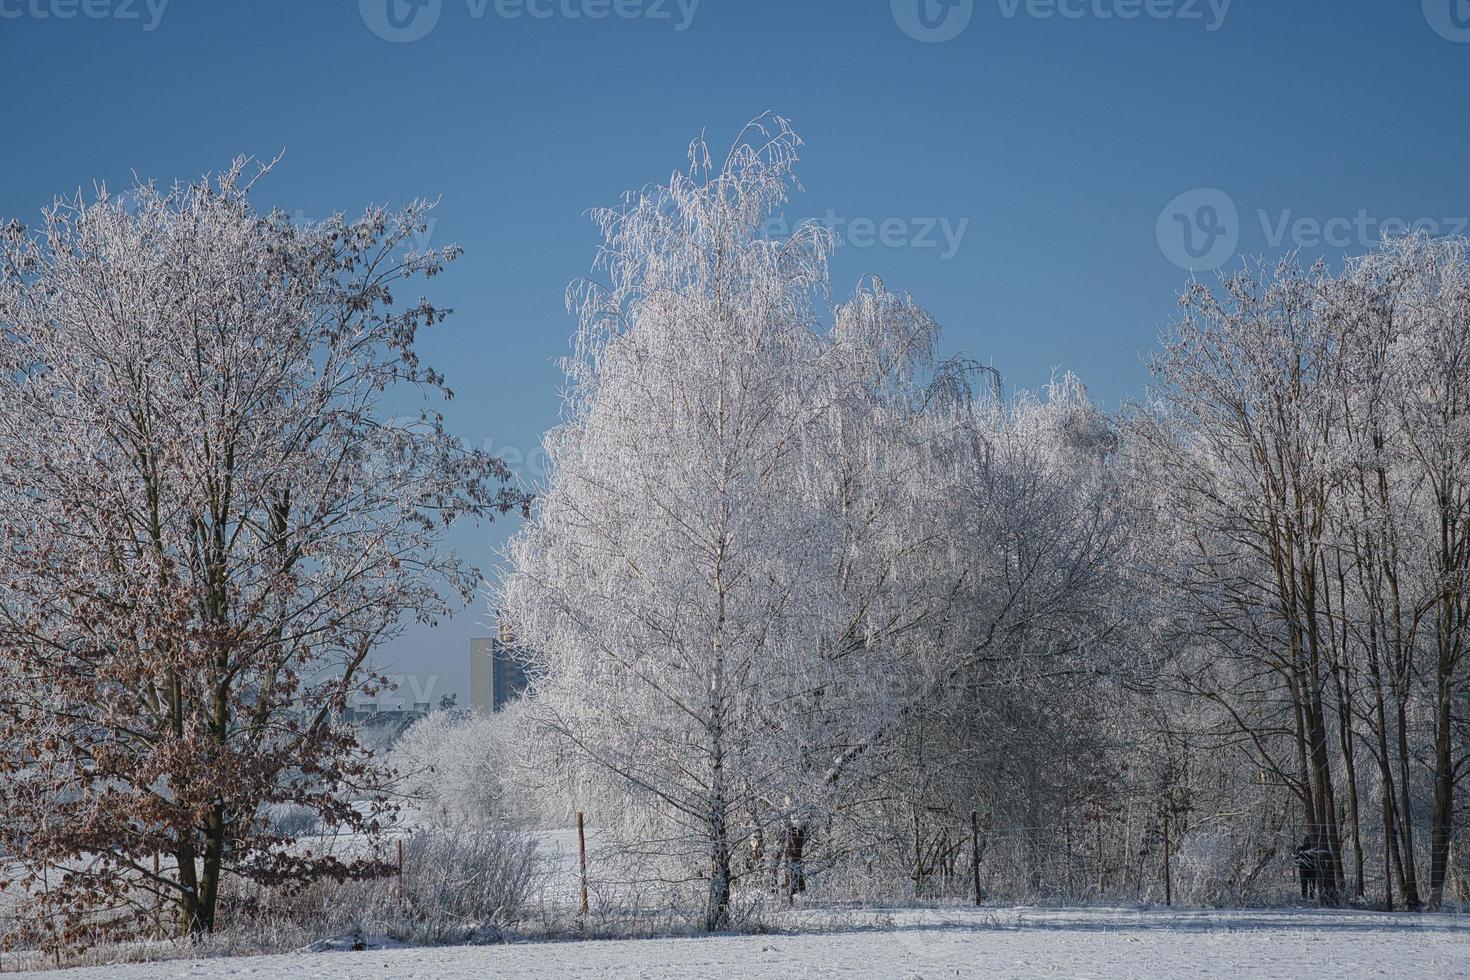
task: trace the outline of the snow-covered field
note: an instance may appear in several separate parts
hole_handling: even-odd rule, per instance
[[[462,980],[577,977],[682,978],[888,977],[907,978],[972,977],[1285,977],[1295,980],[1381,976],[1433,978],[1470,977],[1470,919],[1447,915],[1393,915],[1305,910],[1180,912],[1107,909],[982,909],[876,912],[842,930],[796,934],[523,944],[497,946],[318,953],[96,967],[41,974],[54,980],[162,980],[272,980],[304,978],[359,980],[369,977],[414,977]]]

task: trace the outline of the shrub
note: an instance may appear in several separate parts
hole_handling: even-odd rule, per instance
[[[244,949],[277,950],[309,946],[405,944],[426,945],[497,941],[526,915],[545,868],[533,836],[505,826],[459,830],[420,830],[402,838],[402,873],[368,881],[335,884],[323,881],[291,894],[253,891],[235,895],[225,933],[216,939],[237,951]]]
[[[414,724],[397,743],[388,759],[397,776],[399,791],[415,802],[426,824],[445,827],[476,827],[505,822],[509,813],[505,783],[515,759],[506,739],[506,725],[500,716],[476,713],[468,714],[438,712]]]

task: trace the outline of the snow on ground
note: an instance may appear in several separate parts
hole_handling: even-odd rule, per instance
[[[1028,908],[867,912],[868,922],[837,931],[774,935],[522,944],[496,946],[317,953],[96,967],[34,975],[61,980],[297,980],[361,980],[372,977],[436,978],[442,980],[577,978],[774,978],[1107,977],[1223,977],[1344,978],[1381,976],[1437,978],[1470,977],[1470,920],[1452,915],[1408,915],[1312,910],[1203,912]]]

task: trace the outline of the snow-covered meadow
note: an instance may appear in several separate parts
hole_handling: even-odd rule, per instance
[[[288,977],[351,980],[372,976],[460,980],[577,977],[693,978],[862,977],[1172,977],[1401,977],[1470,977],[1470,919],[1447,914],[1407,917],[1365,912],[1308,910],[1212,911],[1020,908],[870,911],[843,914],[842,921],[800,932],[640,940],[537,943],[427,949],[405,948],[130,964],[34,974],[60,980],[275,980]]]

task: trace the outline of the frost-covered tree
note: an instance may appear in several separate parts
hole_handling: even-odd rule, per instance
[[[875,833],[882,849],[901,853],[916,891],[925,890],[931,877],[953,871],[959,847],[976,830],[1023,828],[1036,891],[1054,886],[1039,871],[1050,831],[1089,799],[1084,787],[1106,768],[1095,737],[1100,682],[1120,642],[1122,581],[1118,568],[1127,543],[1126,511],[1118,499],[1117,436],[1109,421],[1093,407],[1077,378],[1061,377],[1040,394],[973,397],[968,383],[953,387],[952,366],[941,371],[925,413],[931,424],[930,449],[943,464],[922,469],[936,504],[927,522],[942,529],[954,573],[935,576],[929,563],[928,588],[943,589],[944,602],[922,621],[923,649],[893,666],[912,680],[883,723],[863,733],[879,758],[868,766],[879,787],[863,794],[879,801],[880,827],[871,825],[875,809],[859,802],[851,818],[859,836],[831,842],[838,848],[862,849]]]
[[[411,244],[429,206],[307,224],[252,209],[246,162],[210,179],[164,189],[139,185],[129,206],[114,196],[58,201],[34,233],[12,222],[0,243],[0,633],[4,849],[21,867],[29,934],[56,942],[132,934],[168,905],[187,933],[214,929],[226,875],[271,885],[373,873],[374,862],[320,856],[268,822],[269,809],[287,803],[315,811],[327,826],[369,833],[380,826],[381,807],[353,805],[352,796],[374,791],[377,770],[336,716],[354,693],[377,688],[369,657],[409,619],[431,621],[471,596],[477,581],[471,568],[439,547],[444,527],[516,504],[499,461],[463,447],[429,410],[405,418],[403,394],[448,394],[440,377],[414,355],[416,333],[446,315],[427,299],[400,300],[415,278],[435,275],[456,250],[415,252]]]
[[[1356,588],[1346,612],[1372,699],[1384,800],[1386,881],[1393,867],[1410,905],[1417,903],[1414,847],[1411,754],[1428,758],[1433,785],[1429,834],[1429,903],[1437,909],[1443,901],[1454,829],[1455,788],[1470,759],[1470,748],[1455,728],[1455,694],[1466,686],[1466,650],[1470,643],[1470,241],[1416,235],[1390,241],[1370,255],[1352,263],[1335,282],[1327,317],[1341,337],[1352,380],[1344,395],[1346,421],[1338,433],[1347,466],[1340,532]],[[1420,704],[1428,708],[1424,749],[1411,752],[1412,718]]]
[[[764,233],[786,198],[799,141],[780,119],[763,119],[719,166],[696,141],[689,171],[597,215],[607,241],[599,259],[609,281],[573,291],[581,323],[568,372],[567,421],[546,439],[552,474],[530,523],[514,542],[499,604],[522,646],[534,652],[533,708],[545,726],[549,764],[568,766],[603,820],[692,879],[706,879],[705,927],[727,925],[733,878],[752,874],[792,895],[805,887],[810,846],[840,812],[870,803],[877,776],[905,763],[895,746],[924,727],[981,711],[1004,676],[1071,672],[1107,642],[1113,625],[1109,565],[1123,529],[1108,465],[1117,437],[1074,378],[1061,379],[1044,397],[977,395],[969,362],[933,363],[938,327],[913,301],[867,278],[844,303],[828,299],[826,233],[806,225],[786,239]],[[844,845],[828,839],[826,858]]]
[[[1186,296],[1185,311],[1157,362],[1158,399],[1127,431],[1142,498],[1152,501],[1158,534],[1154,555],[1178,651],[1162,675],[1203,702],[1171,723],[1209,736],[1206,745],[1244,747],[1263,781],[1284,787],[1301,803],[1300,835],[1316,892],[1326,901],[1365,897],[1374,837],[1380,849],[1383,903],[1418,909],[1426,896],[1418,869],[1428,850],[1430,904],[1442,902],[1454,834],[1455,790],[1469,757],[1455,702],[1465,683],[1470,506],[1466,371],[1470,277],[1466,241],[1414,236],[1389,242],[1339,272],[1287,262],[1230,275],[1214,290],[1197,283]]]
[[[528,526],[515,542],[499,603],[519,642],[534,653],[535,709],[590,793],[605,794],[601,814],[639,823],[643,846],[709,881],[703,923],[711,930],[728,925],[736,849],[804,819],[804,809],[878,714],[900,636],[915,630],[927,600],[911,598],[924,550],[938,543],[939,529],[913,519],[923,499],[916,380],[928,362],[935,326],[914,304],[871,281],[850,302],[831,309],[826,301],[828,234],[806,225],[786,239],[763,234],[787,195],[799,141],[782,119],[765,118],[717,166],[702,141],[692,145],[690,170],[596,215],[607,240],[599,259],[608,281],[573,292],[582,322],[568,371],[567,421],[545,440],[553,474]]]
[[[1152,471],[1179,534],[1173,584],[1201,633],[1223,639],[1228,650],[1248,663],[1243,669],[1188,672],[1181,679],[1209,699],[1242,699],[1251,712],[1265,706],[1282,713],[1265,724],[1292,728],[1296,735],[1288,755],[1263,759],[1299,796],[1309,834],[1328,857],[1325,895],[1334,901],[1342,888],[1342,825],[1329,734],[1332,667],[1336,650],[1327,607],[1326,529],[1338,471],[1329,437],[1338,413],[1336,345],[1317,313],[1324,271],[1305,272],[1291,264],[1228,276],[1217,293],[1197,283],[1183,298],[1184,313],[1153,366],[1158,381],[1156,409],[1135,428],[1135,438],[1151,455]]]

